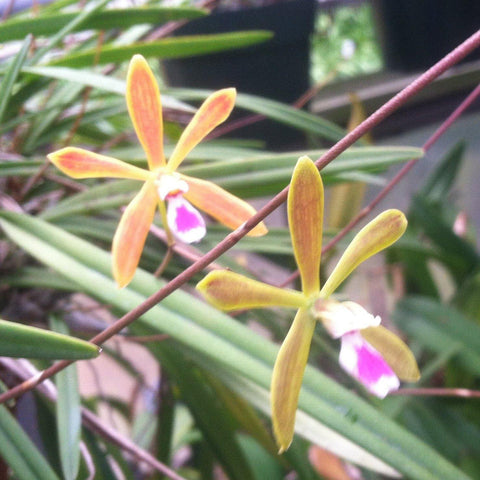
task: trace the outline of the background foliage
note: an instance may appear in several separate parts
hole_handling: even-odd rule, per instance
[[[371,397],[337,368],[338,345],[317,329],[299,403],[296,440],[285,456],[277,456],[270,432],[268,394],[271,370],[279,343],[289,327],[290,313],[275,311],[238,312],[232,318],[206,305],[191,292],[198,274],[189,286],[175,292],[102,347],[102,355],[88,366],[102,378],[86,396],[75,364],[42,387],[0,407],[0,469],[13,478],[160,478],[160,461],[177,471],[163,473],[172,478],[220,478],[220,470],[230,479],[280,479],[293,470],[299,479],[352,478],[353,470],[318,448],[322,447],[357,465],[363,478],[378,478],[398,472],[413,479],[463,479],[480,477],[480,420],[476,400],[457,394],[449,397],[393,396],[381,402]],[[162,25],[206,15],[204,10],[188,7],[170,8],[155,4],[125,10],[105,10],[106,2],[90,2],[83,8],[68,0],[61,0],[33,12],[17,13],[0,24],[4,55],[0,67],[0,182],[1,188],[0,307],[4,320],[25,324],[86,339],[135,307],[225,237],[226,230],[211,224],[206,240],[193,248],[181,246],[160,280],[152,275],[165,253],[164,237],[157,227],[149,237],[139,272],[129,287],[118,291],[111,278],[110,243],[122,209],[137,187],[129,181],[92,180],[73,182],[48,165],[44,154],[68,144],[80,145],[142,166],[145,162],[127,115],[124,97],[126,63],[134,53],[142,53],[163,77],[157,60],[242,47],[269,39],[268,32],[250,32],[193,38],[165,37]],[[374,283],[367,280],[358,300],[371,297],[373,306],[388,303],[385,321],[404,335],[415,353],[422,369],[421,387],[476,390],[479,376],[479,251],[468,222],[462,227],[461,205],[455,204],[455,180],[462,162],[464,145],[459,144],[446,154],[410,204],[408,233],[388,252]],[[271,152],[261,142],[218,137],[194,149],[181,171],[210,180],[259,205],[288,184],[296,158],[306,153],[314,159],[346,133],[344,128],[302,110],[240,92],[236,106],[295,128],[309,136],[304,151]],[[321,172],[335,207],[350,215],[361,207],[361,200],[348,200],[359,185],[383,186],[388,168],[424,154],[422,150],[408,145],[379,147],[364,142],[352,147]],[[244,239],[211,267],[231,268],[278,285],[294,268],[289,235],[282,214],[267,221],[271,231],[264,239]],[[167,126],[167,154],[197,103],[207,95],[205,91],[172,89],[162,88]],[[24,354],[31,360],[14,360],[6,349],[0,359],[1,390],[6,390],[49,365],[42,341],[32,336],[34,350]],[[92,357],[98,352],[67,338],[53,358]],[[21,347],[12,325],[1,323],[0,346]],[[348,237],[322,258],[325,271]],[[332,222],[326,234],[329,240],[344,225]],[[134,356],[148,354],[147,373]],[[129,382],[133,386],[127,395],[119,396]],[[116,386],[110,392],[107,378]]]

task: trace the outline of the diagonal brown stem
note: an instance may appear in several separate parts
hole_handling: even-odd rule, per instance
[[[159,290],[103,331],[91,339],[91,342],[100,345],[115,335],[177,289],[181,287],[197,273],[204,269],[212,262],[235,245],[242,238],[259,223],[286,201],[289,187],[287,186],[272,199],[243,225],[228,235],[221,242]],[[337,143],[316,161],[317,168],[322,169],[344,151],[430,83],[480,45],[480,30],[479,30],[386,103]],[[0,404],[33,388],[43,380],[52,376],[70,364],[70,361],[61,361],[44,370],[40,375],[11,389],[0,396]]]

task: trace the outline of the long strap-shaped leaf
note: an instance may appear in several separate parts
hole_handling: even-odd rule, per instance
[[[115,9],[99,12],[89,19],[88,25],[82,24],[75,26],[74,31],[97,29],[124,28],[141,24],[152,24],[157,25],[167,21],[190,19],[205,15],[202,10],[191,8],[139,8]],[[43,35],[47,36],[65,26],[78,16],[78,12],[61,12],[48,15],[7,20],[0,25],[0,41],[4,42],[23,38],[26,31],[37,37]]]
[[[297,433],[305,435],[305,421],[310,433],[315,432],[310,439],[324,445],[326,437],[343,456],[366,467],[391,475],[395,469],[410,478],[429,480],[436,477],[445,480],[466,480],[470,478],[424,443],[371,406],[312,367],[307,367],[304,378],[304,386],[300,395],[298,416],[303,420],[297,426]],[[168,334],[202,356],[216,362],[223,368],[246,380],[260,392],[268,391],[272,367],[278,348],[239,323],[181,291],[177,291],[147,313],[139,320],[156,331]],[[110,277],[110,255],[82,240],[40,220],[24,215],[3,211],[0,215],[0,223],[10,238],[39,260],[77,283],[84,291],[121,310],[128,311],[139,304],[144,298],[162,286],[161,282],[145,272],[139,272],[128,288],[119,291]],[[263,403],[268,402],[264,394]]]
[[[5,460],[15,473],[17,478],[21,480],[59,480],[57,476],[44,458],[14,418],[5,407],[0,406],[0,456]]]
[[[4,114],[14,85],[21,68],[25,61],[32,42],[32,36],[28,35],[24,41],[22,48],[20,50],[9,66],[1,82],[0,103],[0,124],[3,120]]]

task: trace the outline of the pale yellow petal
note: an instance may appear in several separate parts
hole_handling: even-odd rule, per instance
[[[184,195],[193,205],[202,210],[224,225],[232,229],[236,229],[256,213],[256,210],[246,202],[226,191],[212,182],[192,177],[181,175],[181,178],[188,182],[189,190]],[[261,236],[269,232],[262,221],[252,229],[248,234],[250,236]]]
[[[413,354],[406,344],[396,335],[382,326],[377,326],[360,330],[362,337],[378,351],[397,376],[402,380],[408,382],[414,382],[420,379],[420,372],[415,358]]]
[[[217,126],[227,119],[234,106],[237,91],[233,88],[228,88],[214,92],[208,97],[200,107],[182,134],[167,164],[167,168],[171,171],[176,170],[181,163],[192,149],[199,143]]]
[[[133,56],[129,66],[127,77],[126,98],[128,110],[138,138],[146,154],[150,170],[153,170],[165,164],[163,148],[163,129],[162,108],[159,89],[155,78],[148,64],[142,55],[137,54]]]
[[[280,453],[288,449],[293,439],[296,413],[301,386],[316,322],[310,315],[306,309],[300,308],[286,337],[282,344],[276,360],[272,376],[271,389],[271,401],[273,428],[275,437]]]
[[[386,248],[392,244],[402,236],[406,229],[407,225],[407,221],[403,213],[398,210],[392,209],[383,212],[364,227],[354,238],[343,254],[336,266],[321,290],[322,297],[326,297],[330,296],[352,271],[361,263],[373,255]]]
[[[154,217],[155,212],[158,199],[157,191],[152,181],[145,183],[143,187],[126,208],[123,214],[114,236],[112,246],[113,275],[117,283],[120,288],[126,286],[131,280],[134,275],[140,259],[148,232]]]
[[[322,244],[323,204],[324,195],[322,181],[318,170],[312,161],[307,157],[301,157],[297,163],[292,176],[288,198],[288,217],[294,252],[302,282],[302,289],[307,296],[319,290],[319,274]]]
[[[209,273],[203,280],[198,283],[196,288],[203,294],[208,301],[216,307],[223,310],[231,310],[272,306],[279,306],[296,308],[305,305],[306,299],[300,292],[274,287],[233,272],[225,270],[218,270]]]

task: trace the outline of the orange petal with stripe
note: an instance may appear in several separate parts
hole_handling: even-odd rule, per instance
[[[133,56],[129,66],[127,77],[126,97],[127,107],[135,129],[138,138],[146,153],[148,164],[151,171],[165,164],[163,148],[163,131],[162,108],[159,89],[155,78],[148,64],[143,56],[137,54]]]
[[[192,177],[181,175],[181,178],[187,182],[189,189],[184,195],[191,203],[231,229],[236,229],[256,213],[256,210],[244,201],[226,191],[212,182]],[[247,234],[251,236],[261,236],[269,232],[262,221]]]
[[[47,155],[47,158],[58,168],[67,175],[74,178],[90,178],[101,177],[124,178],[140,180],[147,180],[150,176],[150,172],[114,158],[94,153],[80,148],[67,147]]]
[[[217,126],[226,120],[230,114],[234,106],[237,91],[233,88],[218,90],[208,97],[198,110],[182,134],[167,164],[168,169],[172,171],[176,170],[181,163],[192,149],[199,143]]]
[[[308,295],[319,291],[319,275],[322,241],[323,215],[323,203],[324,195],[322,181],[319,172],[312,160],[305,156],[299,159],[293,173],[288,198],[288,218],[294,253],[301,277],[303,292]]]
[[[153,220],[158,199],[158,195],[153,182],[150,181],[145,183],[141,190],[133,199],[127,207],[123,214],[114,236],[112,246],[113,268],[113,275],[119,287],[121,288],[127,285],[134,276],[145,242],[148,232]]]

